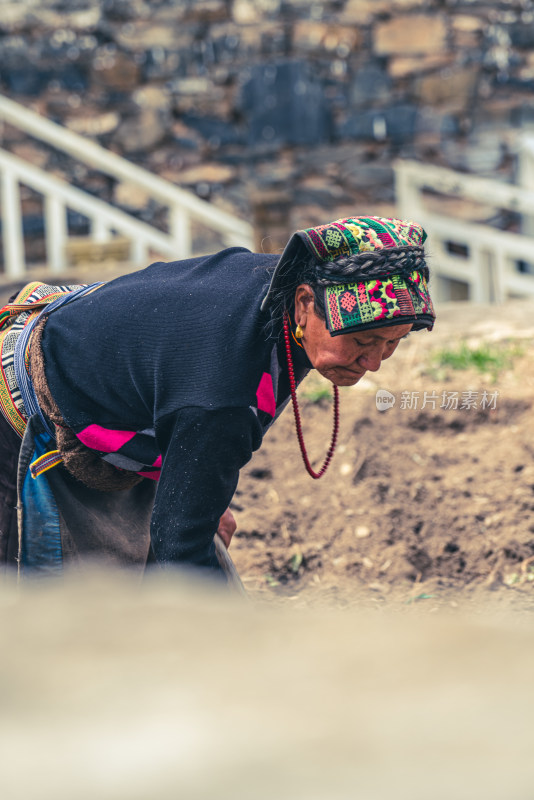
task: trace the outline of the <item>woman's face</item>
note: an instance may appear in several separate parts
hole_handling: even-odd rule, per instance
[[[378,371],[382,362],[393,354],[401,339],[411,331],[413,324],[402,324],[353,333],[342,334],[332,337],[326,327],[325,321],[315,313],[313,292],[310,286],[303,284],[297,287],[295,298],[295,322],[300,325],[304,333],[301,342],[310,361],[315,369],[334,384],[338,386],[348,386],[356,384],[367,371]]]

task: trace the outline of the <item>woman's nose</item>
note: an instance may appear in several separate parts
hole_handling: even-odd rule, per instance
[[[363,353],[358,360],[359,364],[368,371],[378,371],[384,356],[384,347],[380,346],[377,346]]]

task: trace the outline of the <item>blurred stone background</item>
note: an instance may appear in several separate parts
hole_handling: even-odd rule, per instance
[[[395,196],[392,163],[400,156],[514,181],[516,168],[515,145],[519,131],[534,125],[534,0],[332,0],[64,0],[19,0],[2,3],[0,22],[0,92],[229,211],[256,223],[264,249],[279,250],[289,230],[356,212],[393,214]],[[148,196],[78,164],[4,125],[0,131],[0,144],[28,160],[157,225],[159,208]],[[32,214],[32,195],[26,193],[25,228],[42,225],[41,213]]]

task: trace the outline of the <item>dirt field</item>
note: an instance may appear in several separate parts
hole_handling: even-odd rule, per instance
[[[298,603],[329,601],[341,606],[349,604],[397,604],[424,601],[428,607],[460,603],[482,594],[493,601],[510,600],[529,607],[534,597],[534,447],[531,410],[534,393],[534,301],[516,301],[501,307],[484,308],[458,303],[439,308],[435,332],[412,334],[377,374],[370,374],[358,386],[341,390],[341,428],[338,448],[329,471],[317,482],[308,477],[301,460],[290,406],[269,433],[261,449],[243,473],[233,505],[239,528],[230,551],[248,590],[255,596],[268,596]],[[327,449],[332,424],[331,399],[322,397],[329,385],[309,376],[299,390],[306,444],[317,469]],[[482,350],[503,358],[500,367],[483,362],[480,369],[439,366],[434,353],[445,350],[455,352],[463,341],[472,355]],[[386,411],[377,411],[376,390],[385,388],[395,396],[395,406]],[[458,396],[458,409],[443,407],[443,393],[450,404]]]

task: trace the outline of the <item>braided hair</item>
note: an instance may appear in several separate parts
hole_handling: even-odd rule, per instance
[[[292,312],[294,305],[294,296],[297,287],[302,284],[309,284],[313,290],[315,311],[321,319],[325,319],[324,287],[346,283],[353,283],[363,280],[388,277],[394,274],[406,276],[415,271],[421,272],[427,281],[429,277],[423,247],[402,246],[394,248],[388,248],[343,256],[327,262],[318,262],[311,253],[304,255],[298,254],[288,266],[287,274],[288,278],[284,285],[274,293],[271,302],[272,324],[282,320],[284,311]]]

